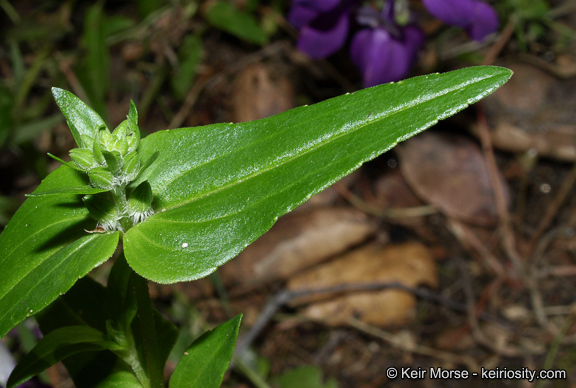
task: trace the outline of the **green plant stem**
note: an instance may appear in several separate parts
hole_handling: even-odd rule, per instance
[[[126,231],[132,227],[132,222],[128,216],[128,200],[126,194],[126,184],[123,184],[119,186],[114,186],[111,192],[117,209],[121,217],[119,221],[123,231]]]
[[[148,372],[149,381],[152,388],[160,388],[164,387],[163,372],[157,357],[158,353],[157,339],[156,335],[153,311],[148,288],[148,281],[135,273],[135,279],[134,283],[135,291],[138,307],[138,314],[140,325],[142,344],[144,350],[145,366]]]

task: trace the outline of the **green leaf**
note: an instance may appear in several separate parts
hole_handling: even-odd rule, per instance
[[[175,73],[171,78],[171,83],[175,96],[180,100],[184,98],[192,86],[192,84],[197,72],[197,67],[202,58],[203,48],[202,41],[198,35],[188,35],[183,40],[179,50],[179,67]]]
[[[106,332],[106,321],[109,317],[106,302],[106,288],[89,276],[85,276],[77,281],[71,289],[52,303],[46,308],[37,314],[35,316],[41,330],[44,335],[49,333],[59,328],[68,326],[87,325],[102,332]]]
[[[107,349],[114,344],[106,340],[103,333],[95,329],[88,326],[70,326],[58,329],[44,336],[32,350],[27,354],[23,358],[13,371],[8,380],[8,387],[14,387],[26,381],[35,375],[43,371],[56,363],[76,354],[91,351]]]
[[[116,314],[109,311],[111,307],[107,299],[119,296],[116,292],[112,292],[88,276],[84,276],[67,293],[63,295],[36,316],[43,333],[48,333],[61,327],[86,324],[102,332],[106,331],[106,321]],[[112,386],[127,387],[142,387],[129,365],[110,351],[105,350],[81,353],[62,361],[77,387],[108,387]],[[118,271],[114,270],[116,263],[112,270],[117,274],[109,276],[108,285],[117,280]],[[116,290],[122,292],[121,288]]]
[[[86,52],[82,66],[83,77],[78,77],[81,79],[85,77],[83,86],[89,97],[91,103],[94,108],[102,117],[106,118],[107,111],[105,101],[105,96],[109,88],[110,76],[109,77],[110,57],[109,49],[106,40],[106,36],[108,20],[103,11],[103,2],[98,2],[89,8],[85,14],[83,35],[82,36],[83,42]]]
[[[80,195],[95,194],[107,191],[108,190],[102,189],[94,188],[90,186],[80,186],[76,187],[72,187],[62,188],[45,191],[37,192],[37,190],[34,192],[25,196],[29,197],[36,197],[54,195]]]
[[[215,1],[208,9],[205,16],[207,21],[212,25],[237,37],[248,42],[257,44],[264,45],[268,42],[268,38],[264,31],[260,26],[254,17],[239,10],[231,2],[219,1]]]
[[[16,128],[15,128],[13,137],[12,144],[21,144],[32,140],[38,136],[42,133],[52,128],[58,124],[63,120],[62,116],[59,114],[55,114],[48,117],[24,124]],[[1,110],[2,108],[0,103],[0,116],[2,115]]]
[[[194,341],[192,345],[188,348],[180,360],[170,380],[169,385],[170,388],[193,388],[197,387],[206,388],[217,388],[221,386],[224,374],[228,368],[232,357],[237,337],[242,315],[237,315],[236,317],[227,322],[204,334]]]
[[[237,124],[222,124],[157,132],[145,138],[141,145],[142,162],[145,166],[152,157],[157,159],[141,173],[133,185],[148,179],[155,199],[153,203],[155,214],[129,230],[124,236],[124,247],[127,260],[136,272],[153,281],[167,283],[197,279],[207,275],[232,258],[271,227],[279,217],[368,161],[403,141],[486,96],[507,81],[511,74],[510,70],[497,67],[474,67],[443,74],[429,75],[367,89],[310,106],[297,108],[267,119]]]
[[[92,143],[84,144],[81,137],[83,135],[86,137],[93,139],[99,128],[106,125],[98,114],[77,97],[68,91],[53,87],[52,92],[57,104],[66,118],[70,129],[79,148],[92,148]]]
[[[80,196],[76,195],[47,195],[43,196],[28,198],[16,213],[0,237],[0,267],[2,271],[2,280],[0,284],[0,337],[4,336],[14,325],[45,307],[60,295],[67,291],[78,279],[109,258],[114,252],[118,243],[119,233],[89,234],[84,230],[92,230],[96,224],[89,216]],[[50,174],[37,189],[38,192],[56,190],[62,187],[86,185],[85,177],[66,166],[62,166]]]

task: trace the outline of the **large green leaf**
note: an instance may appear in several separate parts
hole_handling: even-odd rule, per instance
[[[47,196],[27,198],[0,236],[0,269],[2,276],[0,280],[0,337],[23,319],[41,310],[60,295],[67,291],[78,279],[109,258],[114,252],[118,243],[119,233],[90,234],[85,231],[94,229],[96,222],[90,218],[80,196],[75,195]],[[62,166],[49,175],[38,188],[38,192],[54,190],[63,187],[85,186],[86,182],[82,175],[68,167]]]
[[[312,106],[297,108],[267,119],[237,124],[220,124],[158,132],[144,139],[141,146],[143,161],[155,159],[134,184],[147,179],[151,185],[155,200],[153,206],[156,213],[124,234],[124,247],[127,260],[136,272],[153,281],[167,283],[195,279],[205,276],[233,257],[270,228],[278,218],[326,187],[390,148],[486,96],[507,81],[512,74],[510,70],[497,67],[474,67],[443,74],[435,74],[379,86],[329,100]]]
[[[220,325],[213,330],[206,333],[194,341],[181,358],[170,380],[169,384],[169,388],[216,388],[220,387],[225,373],[231,361],[237,337],[242,315],[239,315],[227,322]]]

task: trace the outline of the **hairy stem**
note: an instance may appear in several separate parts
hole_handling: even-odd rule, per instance
[[[126,232],[129,228],[133,226],[129,216],[128,207],[128,200],[126,194],[126,185],[125,183],[118,186],[114,185],[111,192],[117,209],[121,217],[119,221],[122,231]]]

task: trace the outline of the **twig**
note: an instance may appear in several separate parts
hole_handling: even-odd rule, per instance
[[[472,283],[467,268],[460,258],[458,262],[463,279],[464,291],[467,302],[466,304],[468,320],[472,333],[473,338],[482,345],[496,352],[497,354],[509,357],[516,357],[520,355],[518,351],[499,346],[488,338],[484,333],[481,328],[478,321],[478,305],[475,301],[474,292],[472,288]],[[499,286],[500,280],[498,280],[492,285]]]
[[[426,216],[438,213],[437,209],[431,205],[418,206],[405,208],[397,208],[381,209],[367,202],[352,192],[340,182],[336,182],[333,186],[336,191],[356,208],[368,214],[384,218],[406,218]]]
[[[274,315],[282,306],[292,300],[316,294],[337,294],[354,292],[381,291],[387,289],[399,289],[410,293],[424,300],[432,301],[455,311],[462,312],[466,312],[466,306],[462,304],[446,298],[425,288],[419,288],[409,287],[398,282],[390,282],[386,283],[347,283],[329,287],[314,289],[307,289],[294,291],[284,290],[275,295],[267,304],[255,323],[249,331],[239,339],[235,351],[235,357],[239,357],[247,350]],[[486,313],[480,313],[478,318],[498,323],[503,326],[508,326],[506,323]]]
[[[480,104],[478,107],[478,125],[479,135],[494,190],[496,206],[499,217],[499,224],[502,240],[502,245],[508,257],[514,266],[520,279],[526,278],[523,261],[518,252],[516,246],[515,237],[512,230],[510,216],[506,204],[506,198],[495,157],[486,117]]]
[[[533,235],[529,244],[531,252],[544,232],[549,226],[552,221],[556,216],[561,206],[566,200],[576,181],[576,163],[575,163],[567,176],[564,180],[557,194],[546,210],[546,211],[540,222],[536,231]]]
[[[509,18],[508,22],[495,43],[491,47],[484,59],[482,65],[492,65],[495,61],[499,54],[503,49],[510,39],[513,33],[516,26],[516,18]]]
[[[499,277],[504,278],[508,276],[504,267],[498,260],[484,245],[479,239],[460,222],[450,218],[448,225],[453,234],[464,243],[476,251],[483,261],[485,266],[490,269]]]
[[[351,326],[363,332],[384,340],[396,348],[405,351],[419,354],[447,361],[454,364],[465,364],[469,370],[473,370],[476,371],[480,369],[478,364],[472,357],[465,355],[459,355],[422,345],[408,343],[400,338],[396,335],[374,327],[354,318],[350,318],[348,322]]]

